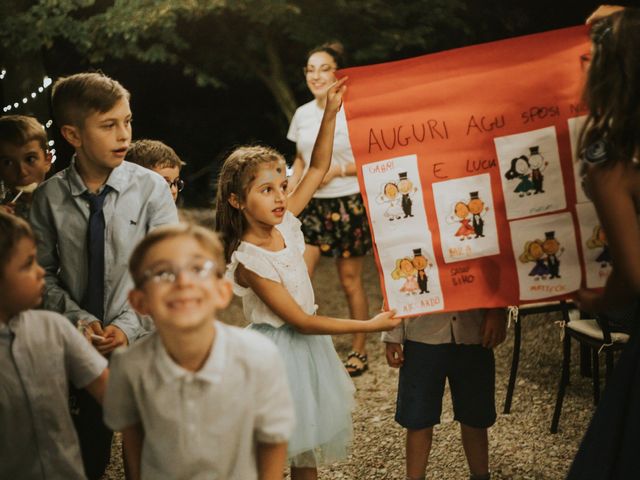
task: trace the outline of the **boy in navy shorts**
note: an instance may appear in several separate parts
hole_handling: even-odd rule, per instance
[[[406,479],[411,480],[424,480],[432,442],[433,426],[439,424],[445,383],[448,378],[454,409],[454,419],[460,422],[462,442],[473,480],[490,479],[487,430],[495,421],[495,363],[492,349],[505,339],[505,314],[501,309],[432,314],[406,320],[392,331],[384,333],[382,339],[386,344],[386,359],[391,368],[400,368],[399,382],[395,420],[407,430],[406,447]]]

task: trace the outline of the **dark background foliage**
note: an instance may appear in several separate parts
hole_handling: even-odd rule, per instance
[[[99,70],[119,80],[131,91],[134,116],[134,138],[155,138],[171,145],[188,164],[183,175],[188,184],[181,198],[187,207],[211,205],[215,175],[225,153],[235,145],[259,142],[274,146],[291,158],[295,148],[285,138],[289,120],[296,106],[310,100],[302,73],[306,51],[328,40],[339,39],[345,44],[349,65],[363,65],[406,58],[458,47],[581,24],[598,3],[594,1],[424,0],[289,0],[0,0],[0,67],[7,68],[6,78],[0,82],[0,101],[4,106],[36,88],[44,75],[54,78],[86,70]],[[43,123],[50,118],[47,91],[15,112],[36,115]],[[57,154],[56,170],[66,166],[71,152],[53,127],[49,130],[56,143]]]

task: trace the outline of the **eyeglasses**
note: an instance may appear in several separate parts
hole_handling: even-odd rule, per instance
[[[154,269],[148,270],[143,274],[141,283],[145,283],[150,280],[156,284],[162,284],[169,285],[175,283],[181,271],[190,279],[194,281],[203,281],[209,278],[215,274],[216,263],[210,259],[205,261],[197,261],[183,267],[163,266]]]
[[[170,188],[176,188],[178,192],[182,191],[185,185],[185,183],[182,179],[178,178],[171,182],[167,180],[166,181]]]
[[[327,74],[336,70],[336,67],[332,67],[331,65],[321,65],[318,69],[312,68],[307,66],[303,67],[303,72],[305,76],[307,75],[311,75],[317,72],[320,74]]]

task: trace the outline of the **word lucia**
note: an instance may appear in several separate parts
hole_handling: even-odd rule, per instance
[[[511,160],[510,168],[505,174],[506,179],[518,182],[513,192],[522,197],[534,194],[544,193],[543,185],[544,179],[543,172],[548,164],[542,155],[539,151],[539,146],[529,147],[529,156],[525,155],[521,155]]]
[[[561,247],[559,242],[555,237],[555,231],[545,232],[545,240],[543,241],[538,239],[526,242],[524,246],[524,250],[518,259],[523,263],[535,263],[528,275],[536,281],[558,278],[557,279],[561,278],[560,271],[560,261],[559,259],[564,251],[564,247]]]
[[[381,192],[377,199],[378,204],[386,204],[386,208],[383,214],[385,218],[391,221],[412,217],[413,201],[412,197],[417,191],[412,182],[407,176],[407,172],[401,172],[397,181],[390,181],[381,185]]]
[[[429,293],[428,286],[428,276],[426,270],[433,266],[422,253],[422,248],[413,249],[413,257],[404,257],[396,260],[395,268],[390,275],[395,280],[405,280],[399,290],[400,292],[408,295],[412,295]]]
[[[485,237],[484,230],[484,216],[488,210],[483,200],[479,198],[478,191],[469,193],[469,200],[456,202],[453,206],[453,214],[447,218],[448,223],[458,223],[461,225],[454,234],[455,237],[460,239],[460,241]]]

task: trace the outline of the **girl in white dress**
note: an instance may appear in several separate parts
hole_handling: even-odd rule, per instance
[[[228,265],[227,274],[234,285],[234,292],[242,297],[245,317],[252,322],[252,328],[271,338],[278,347],[284,359],[295,408],[296,427],[287,449],[293,480],[317,479],[317,466],[345,458],[352,434],[351,419],[354,388],[334,349],[330,334],[338,334],[389,330],[401,321],[391,312],[382,313],[367,321],[338,319],[315,314],[314,294],[303,256],[305,244],[296,215],[300,213],[317,189],[330,165],[336,117],[345,88],[343,78],[330,88],[327,104],[308,172],[294,192],[288,195],[284,158],[269,147],[239,147],[225,161],[218,180],[216,226],[224,241]]]

